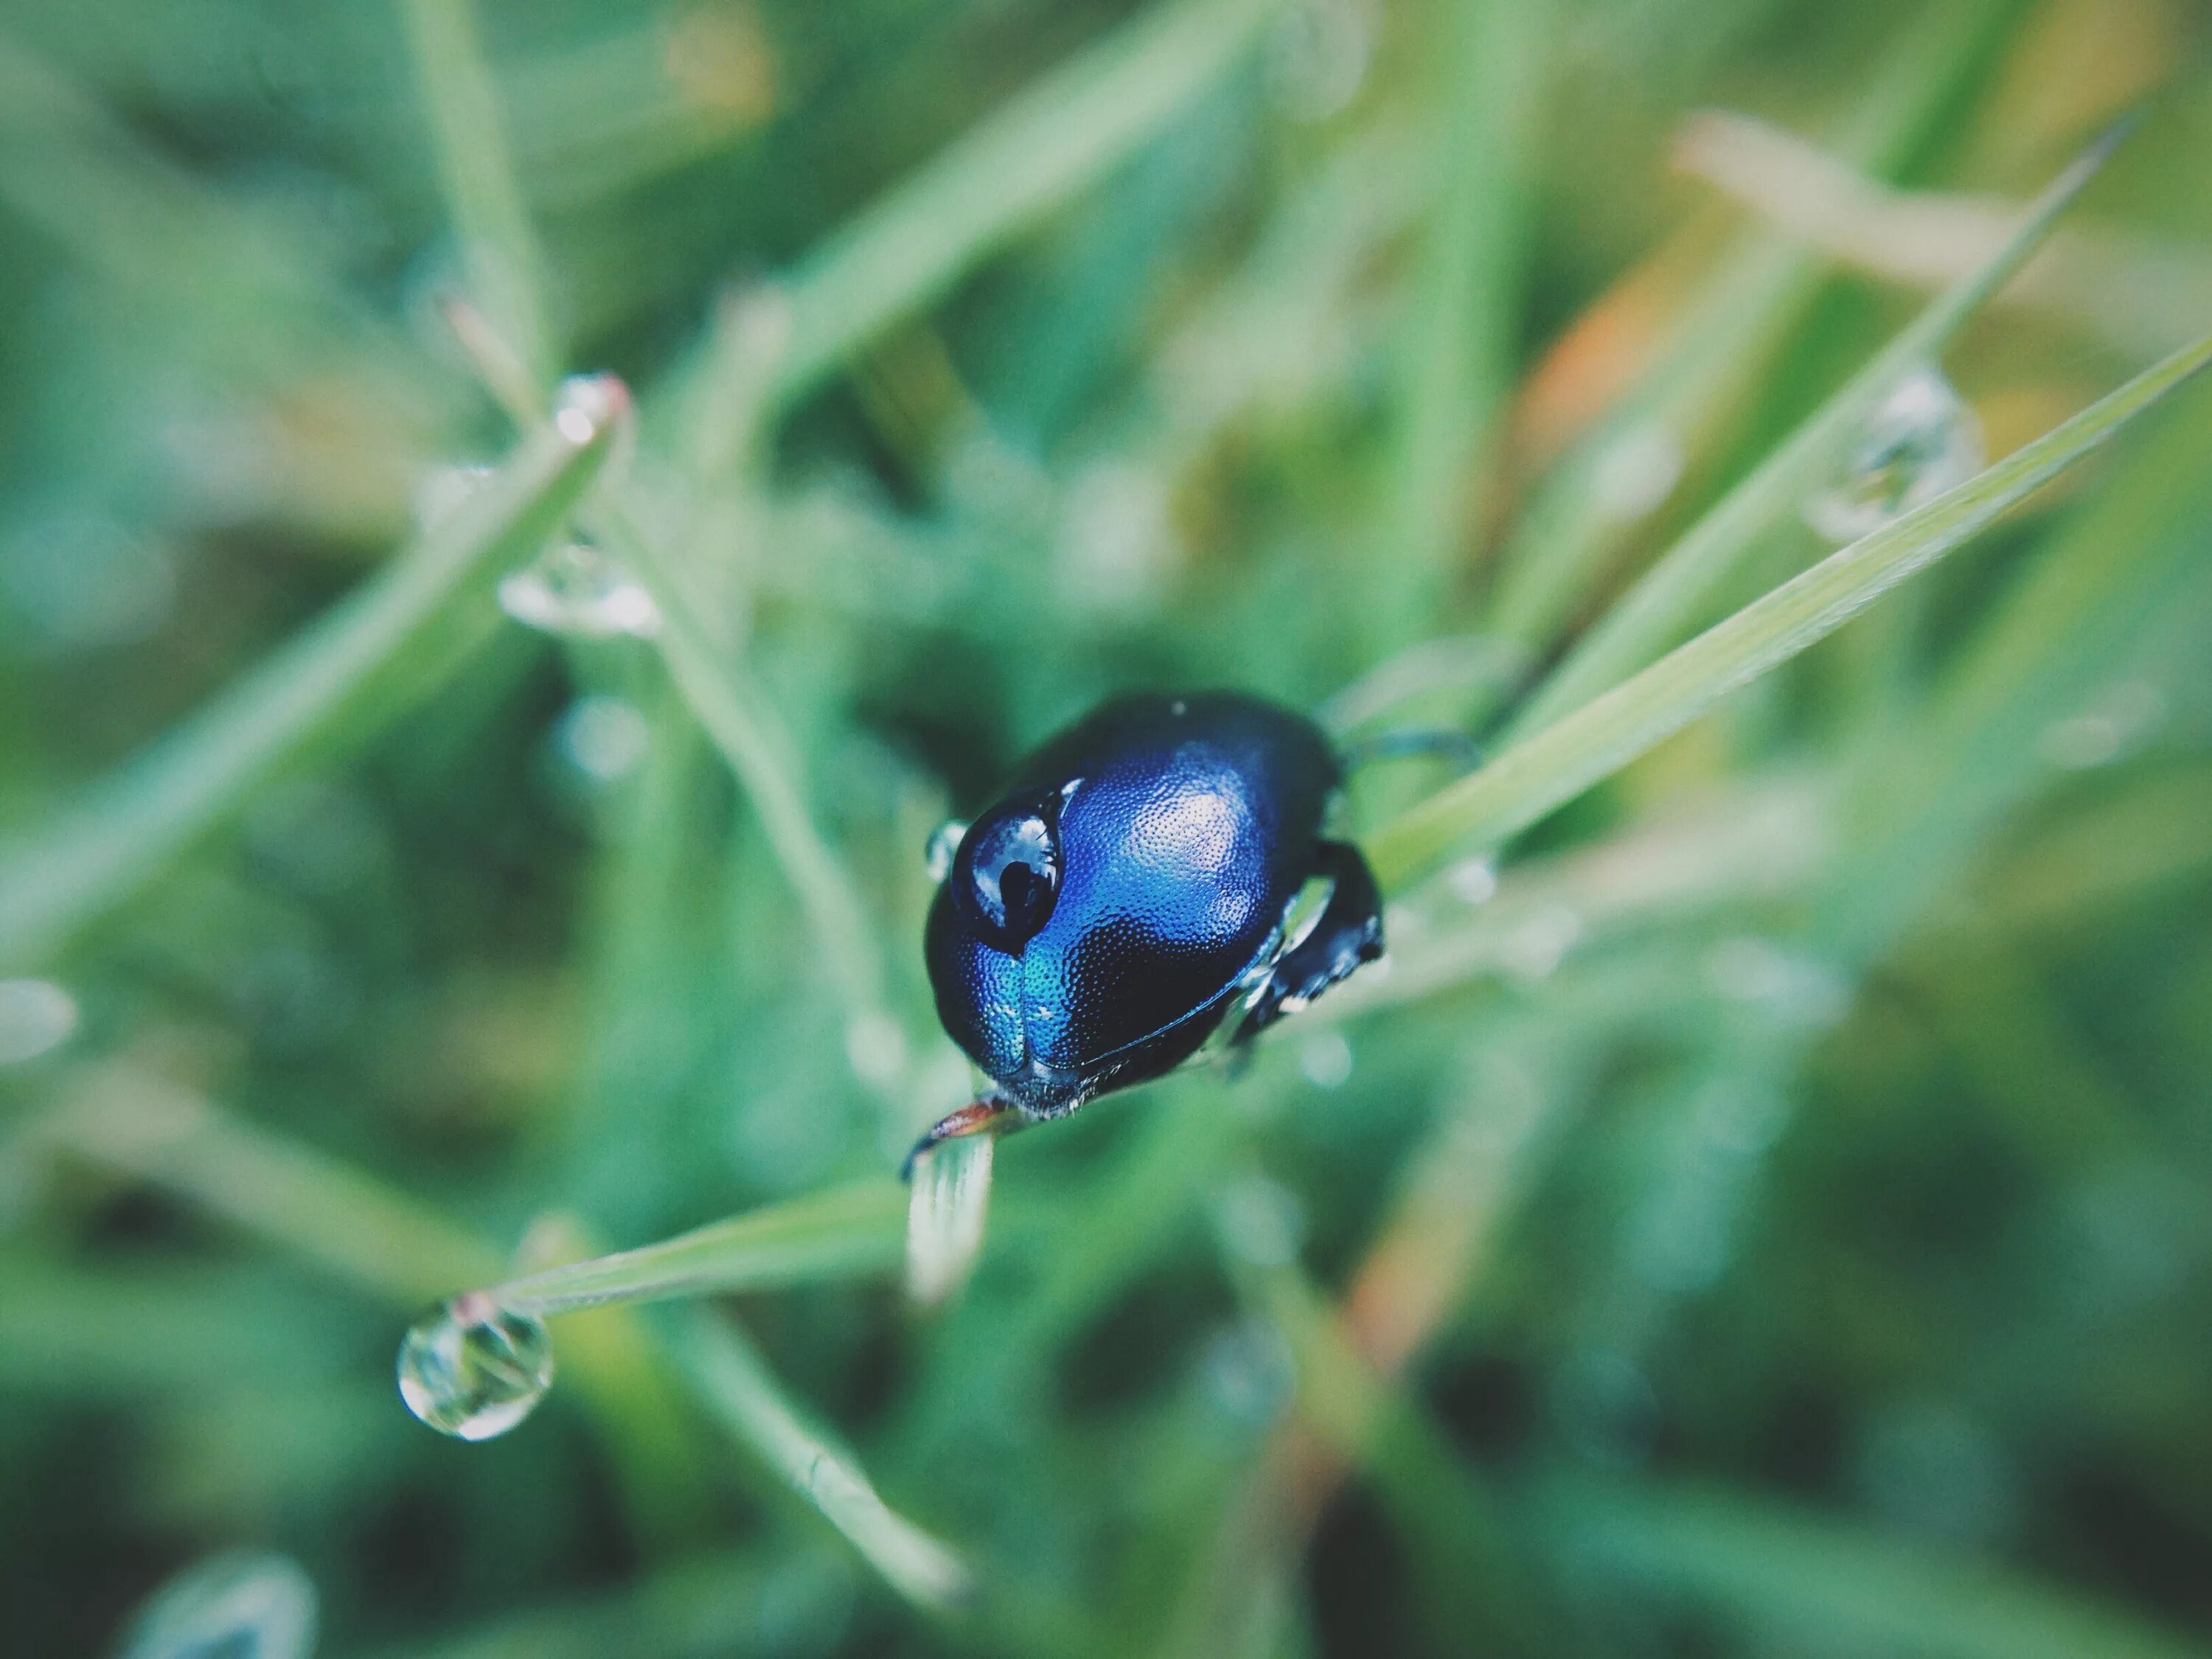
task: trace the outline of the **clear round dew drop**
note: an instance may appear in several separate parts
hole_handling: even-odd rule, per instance
[[[0,979],[0,1068],[31,1060],[61,1045],[74,1033],[79,1020],[78,1005],[69,991],[53,981],[40,978]]]
[[[930,880],[941,882],[950,874],[957,849],[969,827],[967,822],[953,819],[939,824],[931,834],[925,848],[925,865]]]
[[[577,699],[562,716],[554,732],[554,745],[561,759],[583,779],[595,785],[611,785],[632,773],[645,758],[651,745],[651,730],[645,714],[629,700],[609,694],[591,694]]]
[[[447,1302],[410,1328],[400,1348],[397,1370],[400,1395],[413,1416],[440,1432],[472,1442],[495,1437],[520,1424],[544,1395],[554,1379],[554,1356],[546,1325],[536,1316],[500,1306],[487,1292],[471,1291]]]
[[[580,447],[592,441],[608,426],[622,416],[629,406],[629,393],[622,381],[614,375],[589,374],[569,376],[557,387],[551,416],[556,428],[566,441]]]
[[[118,1659],[304,1659],[314,1650],[319,1601],[313,1582],[295,1560],[277,1553],[250,1550],[227,1552],[195,1563],[158,1589],[125,1633]]]
[[[1804,516],[1816,532],[1834,542],[1846,544],[1871,533],[1968,479],[1982,470],[1986,459],[1983,433],[1972,410],[1944,376],[1932,367],[1923,366],[1907,374],[1869,412],[1845,452],[1839,476],[1807,502]]]
[[[514,620],[544,632],[580,638],[605,638],[628,635],[648,638],[658,631],[661,614],[650,593],[623,565],[589,543],[567,543],[550,547],[535,561],[502,578],[498,588],[499,605]]]

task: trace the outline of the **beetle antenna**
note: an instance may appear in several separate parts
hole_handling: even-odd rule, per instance
[[[899,1177],[902,1182],[909,1181],[918,1158],[944,1141],[981,1134],[1004,1135],[1023,1126],[1025,1120],[1014,1103],[994,1094],[981,1097],[942,1117],[927,1131],[907,1153],[900,1166]]]

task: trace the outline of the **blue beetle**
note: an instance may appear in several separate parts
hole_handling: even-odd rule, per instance
[[[1018,766],[1003,793],[964,830],[927,915],[924,951],[939,1014],[947,1031],[995,1085],[995,1092],[940,1121],[916,1146],[915,1154],[947,1138],[1064,1116],[1100,1095],[1163,1075],[1194,1054],[1234,1012],[1229,1042],[1239,1045],[1382,953],[1382,899],[1372,872],[1355,846],[1324,835],[1324,815],[1343,778],[1340,760],[1318,726],[1302,715],[1246,694],[1212,692],[1122,696],[1049,740]],[[1299,891],[1316,877],[1332,884],[1318,917],[1294,939],[1285,929]]]

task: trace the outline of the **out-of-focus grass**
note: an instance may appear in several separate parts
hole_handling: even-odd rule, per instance
[[[2033,264],[2018,307],[1985,304],[2050,216],[1997,243],[1989,197],[2021,204],[2124,112],[2147,118],[2067,218],[2064,270],[2111,272],[2112,307],[2204,293],[2203,19],[2176,0],[1875,5],[1176,0],[1139,7],[272,5],[24,7],[0,38],[0,967],[67,991],[75,1028],[34,1030],[51,995],[0,995],[0,1601],[25,1652],[99,1652],[167,1572],[236,1543],[291,1552],[321,1589],[328,1653],[469,1654],[2184,1653],[2212,1649],[2206,1284],[2212,1259],[2212,394],[2129,343],[2204,335],[2212,317],[2122,318]],[[1358,830],[1392,884],[1391,957],[1263,1043],[1249,1077],[1183,1074],[1001,1147],[973,1277],[935,1308],[901,1299],[897,1152],[969,1088],[919,974],[923,839],[1024,744],[1120,685],[1244,684],[1370,731],[1419,720],[1480,723],[1493,764],[1448,788],[1409,764],[1357,793]],[[408,1422],[387,1381],[400,1323],[429,1297],[495,1279],[550,1311],[645,1287],[724,1306],[563,1313],[550,1402],[502,1440],[453,1445]],[[1842,553],[1814,547],[1796,512],[1889,376],[1940,349],[2002,458],[1988,472]],[[1809,246],[1664,172],[1677,125],[1705,104],[1746,108],[1891,189]],[[572,533],[625,560],[659,603],[658,638],[541,640],[496,615],[493,579]],[[638,409],[576,444],[546,424],[561,375],[618,373]],[[954,1281],[975,1188],[948,1180],[924,1214],[923,1291]],[[452,511],[417,506],[438,468],[500,465]],[[1832,247],[1868,270],[1955,284],[1929,306],[1826,263]]]

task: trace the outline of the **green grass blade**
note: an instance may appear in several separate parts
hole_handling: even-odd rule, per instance
[[[561,1266],[485,1287],[501,1304],[545,1317],[604,1305],[754,1290],[817,1279],[869,1274],[896,1267],[903,1248],[907,1195],[904,1188],[887,1179],[812,1194],[739,1215],[653,1244]]]
[[[916,1158],[912,1170],[906,1257],[908,1292],[914,1301],[925,1307],[942,1302],[964,1282],[981,1247],[992,1175],[996,1136],[986,1134],[946,1140]]]
[[[1532,1650],[1533,1611],[1526,1595],[1527,1574],[1493,1499],[1435,1419],[1391,1380],[1378,1374],[1347,1339],[1334,1309],[1295,1265],[1258,1268],[1231,1259],[1228,1264],[1242,1295],[1279,1333],[1293,1361],[1300,1419],[1337,1457],[1365,1469],[1378,1495],[1393,1510],[1418,1565],[1424,1598],[1434,1624],[1482,1650],[1494,1639],[1511,1651]]]
[[[857,1024],[882,1019],[882,966],[873,933],[857,898],[858,887],[814,824],[764,695],[708,621],[710,611],[688,586],[684,568],[641,532],[622,499],[615,497],[594,505],[586,514],[589,526],[651,590],[662,617],[659,646],[680,694],[736,774],[812,925]],[[478,277],[505,283],[518,317],[542,332],[525,334],[519,343],[542,370],[548,349],[542,337],[544,271],[505,141],[495,92],[466,0],[410,0],[410,27],[441,153],[450,210],[465,240],[487,261]],[[497,368],[486,362],[488,389],[501,396]]]
[[[734,771],[807,915],[856,1020],[881,1016],[883,965],[873,929],[860,902],[860,889],[814,823],[763,690],[754,682],[736,653],[717,642],[681,573],[619,502],[611,502],[592,514],[591,524],[653,593],[663,616],[659,646],[678,691]]]
[[[854,350],[939,297],[988,254],[1080,191],[1172,119],[1246,49],[1279,0],[1171,0],[1137,18],[1065,66],[1042,76],[1003,108],[837,232],[788,276],[791,328],[775,389],[786,404],[811,390]]]
[[[791,1402],[748,1339],[734,1325],[699,1310],[686,1310],[669,1338],[673,1358],[702,1406],[778,1477],[823,1516],[900,1594],[919,1603],[942,1607],[964,1595],[970,1581],[954,1551],[889,1508],[850,1455],[809,1423]]]
[[[2120,678],[2146,672],[2162,632],[2192,623],[2200,641],[2212,588],[2200,532],[2212,495],[2202,459],[2212,407],[2212,386],[2198,386],[2055,536],[1964,650],[1911,724],[1854,757],[1839,813],[1846,844],[1813,910],[1812,930],[1846,960],[1864,961],[1878,954],[1962,875],[2007,809],[2054,778],[2042,744],[2051,724],[2075,714]],[[2201,658],[2203,645],[2185,640],[2179,649]],[[2160,850],[2150,842],[2130,848],[2138,855]]]
[[[1369,843],[1370,859],[1387,890],[1395,890],[1452,851],[1495,846],[1677,731],[1722,696],[1824,637],[1884,592],[1960,544],[2212,362],[2212,337],[2140,374],[2126,385],[1952,491],[1837,553],[1751,604],[1611,690],[1500,755],[1495,761],[1400,817]]]
[[[383,718],[431,653],[433,624],[486,585],[497,570],[534,550],[556,533],[605,458],[614,426],[607,422],[580,445],[549,429],[532,437],[482,490],[427,530],[369,580],[279,647],[264,663],[98,783],[46,826],[0,851],[0,963],[29,963],[52,952],[125,899],[239,806],[252,789],[348,715],[370,707]]]
[[[515,173],[471,0],[406,0],[404,8],[410,52],[435,137],[442,185],[461,244],[470,287],[542,395],[550,387],[560,356],[545,309],[545,264]]]
[[[1790,515],[1838,454],[1859,422],[1913,365],[1932,359],[2043,243],[2060,215],[2098,172],[2125,131],[2116,128],[2067,168],[2027,211],[2012,235],[1986,262],[1934,301],[1854,378],[1706,514],[1605,613],[1562,662],[1515,723],[1515,732],[1535,731],[1641,666],[1696,619],[1770,526]]]
[[[460,1285],[480,1281],[501,1269],[501,1257],[464,1231],[367,1175],[232,1116],[197,1094],[135,1069],[117,1066],[91,1073],[54,1109],[26,1127],[31,1142],[159,1186],[242,1231],[314,1262],[367,1292],[410,1311]]]
[[[1940,1553],[1716,1488],[1622,1488],[1561,1480],[1542,1495],[1559,1545],[1589,1565],[1758,1621],[1762,1628],[1833,1648],[1837,1644],[1947,1659],[2205,1659],[2208,1648],[2091,1601],[1989,1567],[1947,1559]]]
[[[1488,605],[1487,629],[1522,647],[1544,653],[1625,538],[1656,502],[1638,502],[1624,512],[1613,479],[1624,471],[1649,471],[1656,460],[1685,463],[1748,392],[1759,368],[1809,306],[1825,280],[1825,262],[1783,235],[1763,229],[1749,234],[1718,270],[1659,360],[1618,407],[1583,439],[1539,487],[1500,558],[1498,578]],[[2017,7],[2014,0],[1967,0],[1967,3],[1925,9],[1910,32],[1899,37],[1833,144],[1838,152],[1879,177],[1894,173],[1921,147],[1960,94],[1984,70]]]
[[[1398,641],[1430,633],[1458,568],[1468,527],[1482,516],[1469,479],[1482,477],[1498,416],[1511,389],[1526,249],[1526,218],[1548,25],[1540,9],[1510,0],[1461,0],[1437,14],[1444,178],[1422,237],[1408,306],[1399,327],[1395,432],[1391,445],[1382,538],[1361,589],[1374,655]]]

